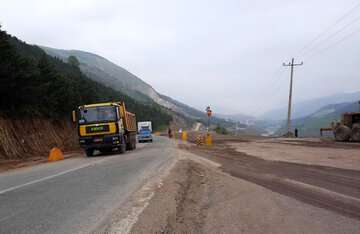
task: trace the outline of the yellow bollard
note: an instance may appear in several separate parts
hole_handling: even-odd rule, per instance
[[[159,132],[155,132],[154,135],[156,136],[160,136],[162,134]]]
[[[59,148],[55,147],[51,149],[49,153],[48,160],[49,161],[54,161],[63,160],[64,158],[64,156],[62,152]]]
[[[212,141],[212,135],[209,133],[207,133],[205,139],[205,143],[207,146],[211,146],[213,142]]]
[[[183,130],[182,135],[181,137],[183,141],[187,141],[187,133],[188,132],[184,131]]]

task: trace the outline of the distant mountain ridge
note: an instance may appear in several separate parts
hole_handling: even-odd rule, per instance
[[[360,111],[358,102],[346,102],[344,103],[340,103],[327,105],[321,108],[309,115],[305,117],[294,119],[292,122],[293,128],[298,128],[301,136],[319,136],[320,128],[325,127],[329,127],[332,121],[338,121],[341,119],[341,115],[346,112],[356,112]],[[284,126],[282,130],[283,133],[285,131]]]
[[[360,100],[360,92],[354,92],[352,93],[341,93],[337,94],[309,100],[297,103],[296,102],[293,106],[292,116],[294,119],[306,117],[311,114],[318,111],[319,109],[328,105],[332,105],[337,104],[355,102]],[[285,119],[287,114],[287,107],[283,107],[281,108],[275,109],[267,112],[262,115],[261,118],[266,119],[274,120],[278,120]]]
[[[216,114],[215,116],[219,117],[220,118],[227,119],[244,124],[248,124],[252,123],[257,119],[254,117],[249,115],[243,114]]]
[[[66,62],[70,55],[76,56],[80,63],[80,68],[82,72],[92,79],[116,90],[123,92],[138,101],[144,103],[149,103],[154,102],[165,107],[181,114],[187,117],[195,119],[202,117],[200,114],[201,112],[195,109],[164,95],[160,94],[151,86],[125,69],[113,63],[105,58],[95,54],[78,50],[66,50],[58,49],[42,46],[40,46],[46,53],[54,57],[57,57]]]

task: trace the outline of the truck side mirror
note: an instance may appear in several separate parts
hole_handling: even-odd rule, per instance
[[[75,124],[76,120],[76,113],[73,109],[72,114],[72,122],[74,122]]]

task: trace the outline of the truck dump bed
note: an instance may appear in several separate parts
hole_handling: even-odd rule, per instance
[[[125,104],[126,103],[122,102],[120,103],[121,107],[120,109],[121,115],[121,116],[123,119],[124,127],[127,131],[132,132],[136,132],[137,129],[136,124],[136,119],[135,114],[134,114],[130,112],[126,111]]]
[[[124,118],[125,120],[124,126],[126,130],[133,132],[136,132],[137,128],[136,130],[136,119],[135,114],[131,113],[126,111],[125,114]]]

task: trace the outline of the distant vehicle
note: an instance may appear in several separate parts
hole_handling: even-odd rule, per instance
[[[124,102],[110,102],[108,103],[101,103],[85,105],[78,107],[78,110],[72,112],[73,121],[78,123],[77,124],[80,145],[85,151],[88,157],[93,156],[94,150],[98,150],[101,152],[109,152],[116,149],[121,153],[123,153],[127,150],[132,150],[136,148],[136,115],[127,111],[126,110]]]
[[[332,131],[334,135],[336,141],[347,141],[360,142],[360,112],[349,112],[342,114],[341,122],[332,123],[332,126],[329,128],[321,128],[320,131],[321,136],[323,131]]]
[[[138,122],[138,130],[139,132],[142,128],[146,128],[149,129],[152,133],[152,122],[150,121],[140,121],[142,122]]]
[[[144,121],[142,122],[138,122],[138,141],[141,142],[153,142],[152,131],[152,125],[151,121]]]

